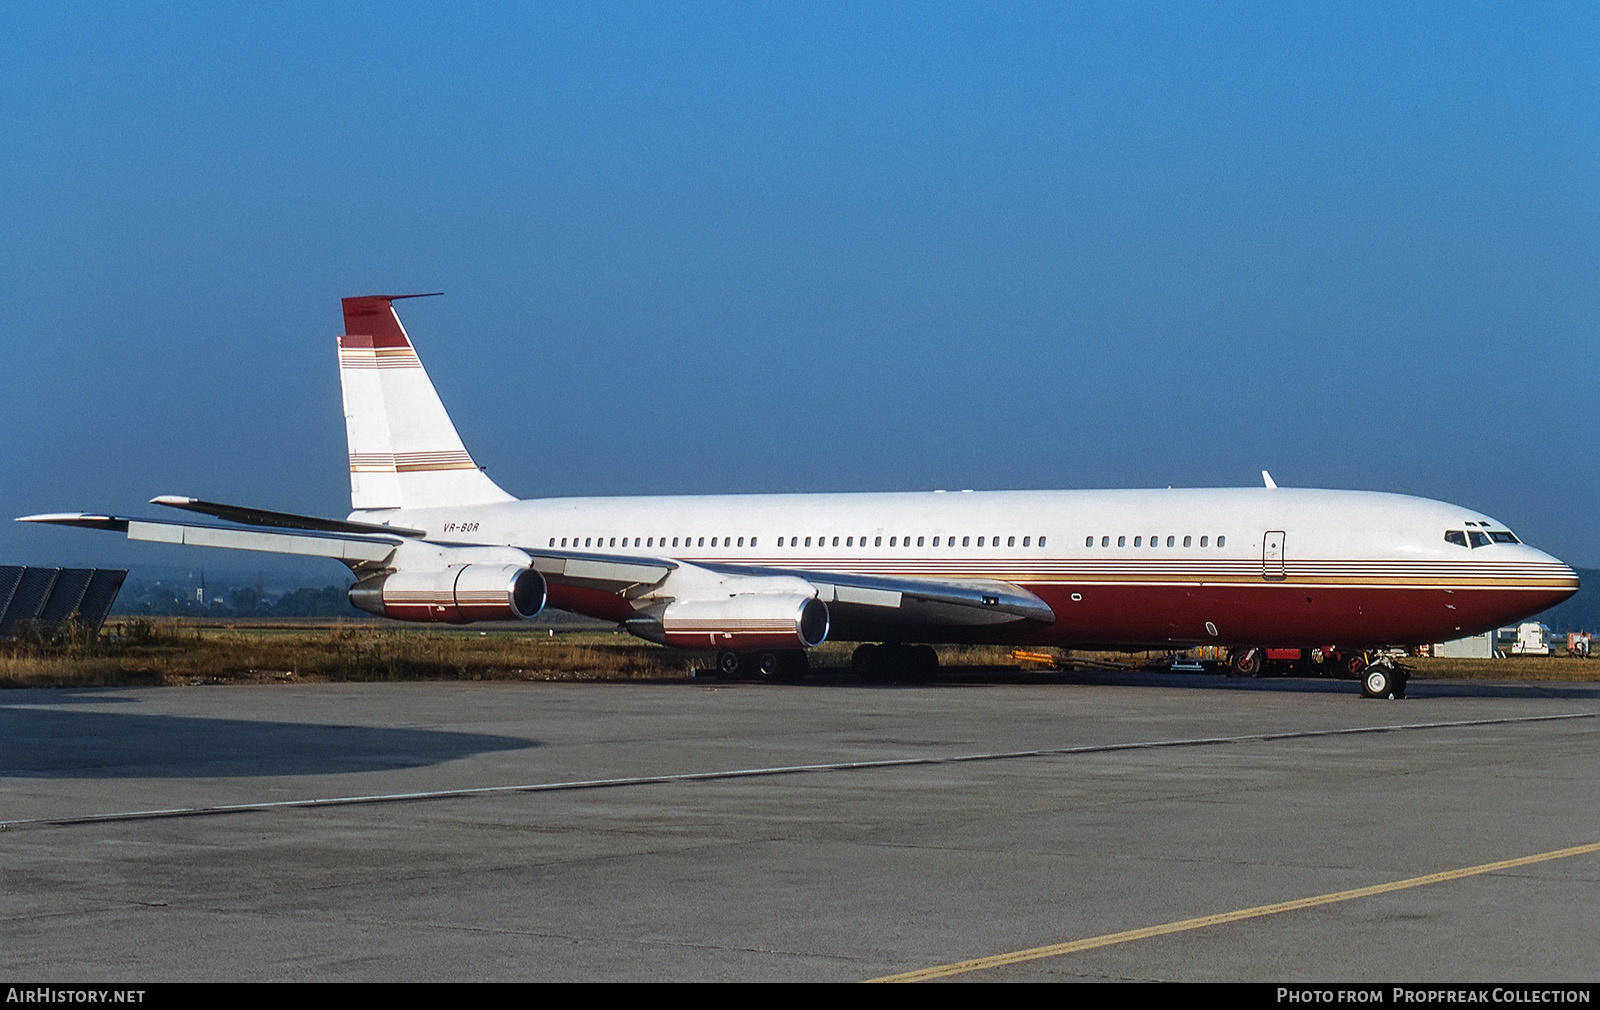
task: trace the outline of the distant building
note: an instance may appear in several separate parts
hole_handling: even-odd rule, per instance
[[[1495,636],[1493,632],[1486,632],[1482,634],[1433,645],[1431,651],[1432,656],[1444,658],[1495,658]]]

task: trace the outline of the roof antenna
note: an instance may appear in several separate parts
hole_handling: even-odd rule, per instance
[[[1268,471],[1264,469],[1260,472],[1266,489],[1276,489],[1277,485]]]

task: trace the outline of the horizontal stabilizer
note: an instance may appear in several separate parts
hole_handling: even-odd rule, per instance
[[[425,536],[424,531],[381,524],[322,518],[242,506],[208,502],[185,496],[163,495],[150,500],[151,503],[191,511],[242,524],[325,532],[394,534],[410,537]]]

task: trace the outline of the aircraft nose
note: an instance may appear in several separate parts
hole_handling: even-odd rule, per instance
[[[1559,599],[1564,600],[1576,594],[1580,590],[1581,581],[1576,571],[1564,562],[1545,552],[1530,548],[1530,552],[1534,555],[1541,571],[1551,588],[1561,594]]]

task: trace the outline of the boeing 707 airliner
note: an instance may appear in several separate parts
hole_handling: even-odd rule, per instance
[[[1503,523],[1466,507],[1393,493],[1278,488],[1212,489],[876,493],[517,499],[497,486],[468,454],[394,309],[399,294],[345,298],[339,352],[353,510],[339,521],[168,495],[151,501],[224,520],[226,525],[74,513],[27,516],[25,520],[123,531],[130,539],[329,557],[347,564],[357,579],[349,598],[359,608],[397,620],[455,623],[532,617],[548,606],[616,622],[639,637],[670,646],[715,650],[722,674],[785,678],[806,669],[805,651],[830,639],[859,642],[852,665],[865,676],[927,677],[937,662],[929,643],[982,643],[1132,650],[1224,646],[1236,668],[1249,673],[1269,648],[1300,648],[1348,658],[1369,696],[1404,693],[1404,677],[1385,663],[1360,669],[1370,648],[1454,639],[1496,628],[1546,609],[1578,591],[1577,575],[1559,560],[1522,543]]]

